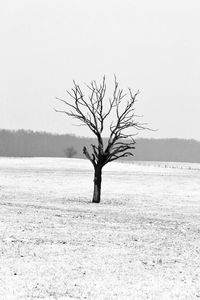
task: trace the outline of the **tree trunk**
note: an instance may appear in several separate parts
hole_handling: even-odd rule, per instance
[[[102,167],[100,166],[95,166],[94,179],[94,185],[93,198],[92,202],[95,203],[99,203],[101,198],[101,190],[102,174]]]

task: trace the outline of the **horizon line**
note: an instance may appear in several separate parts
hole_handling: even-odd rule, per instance
[[[69,135],[67,136],[72,136],[77,138],[90,139],[95,139],[95,135],[94,137],[90,136],[85,136],[77,135],[74,133],[62,133],[39,130],[27,129],[22,128],[18,129],[12,129],[0,128],[0,131],[18,132],[20,131],[36,133],[53,135],[62,136]],[[170,137],[162,137],[158,138],[150,137],[137,137],[134,139],[138,139],[155,140],[180,140],[193,141],[200,142],[200,140],[198,140],[194,138],[188,138]],[[102,138],[105,139],[110,137],[108,136],[106,136]]]

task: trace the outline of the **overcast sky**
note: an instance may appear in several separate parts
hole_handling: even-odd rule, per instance
[[[78,135],[90,135],[89,129],[82,127],[73,127],[74,121],[54,112],[53,107],[58,106],[54,96],[65,97],[65,90],[71,88],[73,79],[80,83],[88,83],[93,79],[100,80],[105,73],[108,83],[112,83],[114,72],[123,88],[130,87],[134,90],[140,89],[137,106],[137,113],[145,115],[143,120],[149,123],[150,127],[158,129],[157,132],[140,133],[140,136],[157,138],[164,137],[192,138],[200,140],[200,37],[199,33],[200,23],[200,0],[195,0],[67,0],[8,0],[1,1],[0,14],[0,34],[1,38],[0,57],[0,128],[15,129],[19,128],[62,133],[74,133]]]

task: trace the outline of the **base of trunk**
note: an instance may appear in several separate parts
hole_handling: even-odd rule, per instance
[[[101,197],[101,184],[102,178],[101,180],[102,174],[102,168],[98,168],[100,167],[96,168],[95,167],[94,183],[93,199],[92,200],[93,203],[100,203]]]

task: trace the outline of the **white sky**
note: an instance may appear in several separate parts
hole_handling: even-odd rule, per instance
[[[115,72],[123,88],[131,87],[135,90],[140,89],[136,113],[144,115],[144,121],[148,122],[150,127],[159,128],[157,132],[140,133],[142,137],[164,137],[194,138],[200,141],[200,37],[199,33],[200,25],[200,0],[195,0],[72,0],[7,0],[0,3],[0,35],[1,39],[0,56],[0,128],[17,129],[21,128],[62,133],[74,133],[78,135],[90,135],[89,129],[72,126],[74,121],[54,112],[53,107],[57,105],[54,96],[65,97],[65,89],[70,89],[73,78],[80,83],[89,82],[93,79],[100,80],[105,73],[110,83]]]

